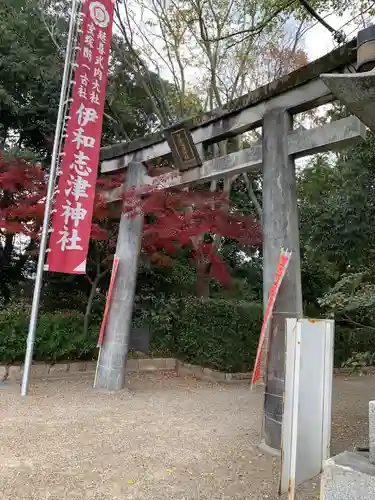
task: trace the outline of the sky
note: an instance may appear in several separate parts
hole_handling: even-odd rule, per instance
[[[304,37],[305,47],[310,60],[312,61],[326,54],[335,48],[335,44],[332,35],[325,27],[319,23],[307,31]],[[323,14],[322,16],[327,23],[333,28],[339,31],[341,28],[350,40],[356,36],[358,23],[362,20],[359,16],[354,22],[350,22],[353,16],[349,14],[340,17],[334,14]],[[368,23],[374,22],[374,16],[366,15],[364,20]]]
[[[306,29],[303,39],[305,49],[308,55],[309,61],[312,61],[321,57],[333,50],[337,45],[333,38],[332,33],[320,23],[316,22],[313,26]],[[343,16],[328,13],[321,13],[322,18],[334,29],[338,31],[343,30],[349,41],[356,36],[358,30],[364,27],[363,25],[357,28],[363,19],[358,15],[352,22],[353,14],[349,13]],[[185,67],[185,76],[190,83],[196,83],[196,68]],[[160,72],[162,77],[171,80],[170,73],[161,67]],[[308,162],[308,158],[299,160],[299,167],[301,168]],[[366,22],[373,21],[374,17],[367,14],[364,16]],[[327,109],[327,105],[319,111],[323,113]],[[155,47],[161,42],[155,39]],[[303,124],[308,127],[311,126],[308,122]],[[135,12],[138,12],[135,4]],[[134,35],[136,39],[138,35]]]
[[[306,32],[304,39],[305,49],[308,55],[310,62],[321,57],[333,50],[337,46],[330,31],[319,23],[318,23]],[[347,37],[348,41],[356,37],[358,29],[358,23],[362,20],[359,18],[356,19],[357,23],[353,22],[350,22],[353,16],[348,14],[341,17],[334,14],[322,16],[327,23],[333,28],[339,31],[342,29]],[[305,157],[296,161],[296,166],[298,170],[303,170],[309,163],[312,157]],[[366,15],[365,22],[374,22],[372,17]],[[323,112],[327,109],[327,105],[320,108],[320,111]],[[308,127],[311,125],[303,123]],[[363,24],[360,29],[364,27]]]
[[[308,54],[310,61],[314,60],[326,54],[334,49],[334,42],[331,33],[324,27],[320,24],[316,24],[314,27],[307,31],[304,37],[305,47]],[[327,23],[334,28],[339,27],[343,25],[345,21],[337,16],[333,15],[326,18]]]
[[[331,32],[318,22],[314,22],[313,26],[305,29],[305,33],[303,39],[305,49],[308,55],[309,61],[315,60],[333,50],[337,45],[334,40]],[[358,28],[362,21],[364,16],[364,22],[374,22],[375,17],[371,16],[367,13],[363,16],[357,15],[353,21],[353,14],[349,12],[345,15],[341,16],[327,12],[319,14],[333,29],[345,32],[348,41],[352,39],[356,36],[358,29],[364,28],[363,24]],[[133,31],[134,40],[141,46],[147,46],[138,33],[142,22],[153,19],[152,15],[143,10],[140,10],[136,0],[129,1],[130,11],[135,16],[137,28]],[[197,71],[195,67],[189,68],[188,65],[185,69],[185,76],[190,83],[197,84]],[[146,36],[156,49],[162,51],[163,42],[161,42],[158,36],[154,37],[148,28]],[[160,66],[158,70],[163,78],[172,81],[170,71],[163,67],[163,63],[160,64],[160,59],[156,58],[159,62]],[[148,60],[148,64],[152,67],[154,62]]]

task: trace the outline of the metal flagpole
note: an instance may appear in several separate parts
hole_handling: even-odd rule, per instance
[[[78,0],[72,0],[72,8],[65,58],[65,63],[62,81],[59,105],[55,133],[51,163],[45,207],[44,216],[35,282],[27,341],[27,346],[25,358],[21,389],[21,396],[26,396],[28,392],[29,383],[33,354],[41,290],[45,258],[47,247],[49,222],[52,206],[60,145],[60,140],[64,119],[64,103],[67,97],[70,77],[70,68],[72,52],[74,41],[75,26],[77,14]]]

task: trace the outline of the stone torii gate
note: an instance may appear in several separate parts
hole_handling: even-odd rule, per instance
[[[292,259],[277,298],[268,343],[267,379],[264,412],[263,441],[266,448],[278,454],[280,448],[284,381],[285,317],[302,317],[302,300],[298,216],[296,192],[295,159],[312,154],[346,147],[363,139],[365,132],[363,124],[354,115],[311,130],[293,130],[293,116],[334,100],[332,92],[320,78],[321,73],[346,74],[348,67],[356,61],[356,43],[354,39],[342,47],[280,79],[258,89],[234,101],[227,109],[204,115],[198,120],[185,121],[182,126],[189,130],[203,162],[201,166],[176,173],[165,186],[186,186],[219,178],[232,177],[241,173],[261,169],[263,173],[263,250],[264,260],[263,283],[263,299],[266,304],[279,256],[280,246],[292,250]],[[105,337],[98,362],[96,387],[110,391],[123,389],[125,385],[125,371],[142,228],[142,218],[129,219],[122,214],[116,252],[120,261],[112,296]],[[169,154],[171,150],[163,133],[126,143],[103,148],[101,152],[101,173],[113,173],[127,169],[126,188],[154,183],[155,179],[148,176],[142,163]],[[262,145],[205,161],[204,147],[241,134],[262,126]],[[123,188],[112,191],[112,201],[120,199]]]

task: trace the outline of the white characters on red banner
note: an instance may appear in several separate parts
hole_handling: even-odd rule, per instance
[[[88,181],[81,176],[74,177],[76,176],[70,174],[70,179],[67,180],[67,185],[68,183],[69,188],[65,189],[66,196],[73,195],[76,202],[81,198],[87,198],[88,196],[87,189],[91,187]]]
[[[95,26],[92,22],[91,24],[89,24],[87,31],[88,35],[93,36],[94,36],[95,32]]]
[[[61,239],[57,243],[61,245],[61,249],[62,251],[69,250],[83,250],[83,247],[78,244],[81,240],[82,239],[78,236],[78,232],[76,228],[72,230],[72,234],[70,237],[69,231],[68,231],[66,226],[65,225],[64,230],[65,231],[60,231]]]
[[[103,75],[103,74],[100,68],[95,68],[94,71],[94,77],[97,77],[99,81],[102,81]]]
[[[82,102],[77,112],[78,117],[77,119],[78,123],[81,127],[85,127],[89,122],[93,122],[95,123],[98,118],[98,116],[97,111],[93,108],[86,108],[84,104]]]
[[[104,44],[106,43],[107,39],[107,35],[105,31],[100,30],[98,36],[99,40]]]
[[[83,57],[87,59],[90,63],[92,59],[92,51],[90,47],[86,46],[85,46],[83,50]]]
[[[94,46],[94,37],[91,35],[89,34],[85,36],[85,42],[86,46],[93,50]]]
[[[87,177],[91,172],[91,168],[87,166],[87,160],[89,160],[89,157],[84,155],[83,151],[79,151],[78,153],[74,155],[75,160],[73,164],[70,165],[70,169],[73,169],[76,173],[78,175]]]
[[[80,84],[79,88],[78,93],[79,98],[86,100],[87,98],[87,86],[89,82],[89,79],[86,73],[82,75],[80,75]]]
[[[100,1],[84,0],[82,32],[76,61],[71,105],[60,172],[61,174],[57,191],[51,239],[51,250],[49,254],[50,270],[66,272],[84,272],[83,263],[86,257],[91,229],[91,224],[100,147],[100,138],[103,115],[107,67],[110,47],[114,1],[104,0]],[[58,252],[64,252],[66,256],[63,260]]]
[[[100,56],[96,56],[95,63],[95,65],[99,66],[102,70],[103,68],[103,56],[99,55]]]
[[[79,222],[84,219],[87,213],[87,209],[83,208],[81,203],[79,202],[76,203],[75,206],[72,206],[72,202],[70,200],[66,200],[66,205],[61,206],[64,209],[62,214],[61,214],[64,218],[64,223],[66,226],[69,222],[69,218],[73,223],[75,228],[79,227]]]
[[[77,144],[76,145],[77,150],[79,150],[81,146],[85,147],[86,148],[93,148],[95,144],[95,138],[89,136],[85,136],[84,133],[84,128],[80,127],[73,132],[74,136],[73,142]]]

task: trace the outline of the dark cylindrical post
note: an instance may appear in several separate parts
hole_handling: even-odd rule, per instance
[[[372,25],[358,32],[357,39],[357,72],[365,72],[373,70],[375,67],[375,25]]]

